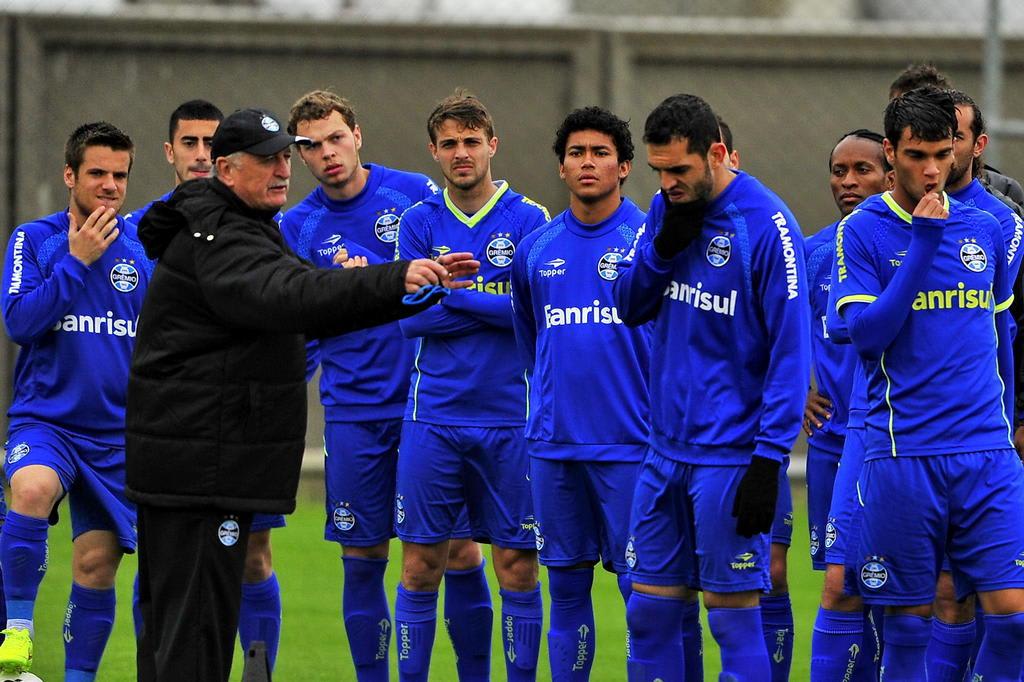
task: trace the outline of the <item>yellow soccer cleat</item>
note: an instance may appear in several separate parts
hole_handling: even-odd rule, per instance
[[[33,644],[28,630],[23,628],[9,628],[0,632],[4,636],[4,640],[0,647],[0,672],[8,674],[15,674],[27,671],[31,668],[33,653]]]

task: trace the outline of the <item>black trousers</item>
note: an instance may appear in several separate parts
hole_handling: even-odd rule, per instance
[[[143,682],[178,682],[182,680],[209,682],[228,682],[239,616],[243,571],[252,513],[233,514],[212,510],[175,509],[138,505],[139,556],[139,603],[142,614],[143,626],[137,649],[138,681]]]

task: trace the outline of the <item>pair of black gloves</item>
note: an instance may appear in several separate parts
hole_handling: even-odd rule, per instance
[[[737,519],[737,533],[745,537],[751,537],[756,534],[770,532],[773,524],[778,493],[778,474],[781,462],[754,455],[738,487],[731,514]],[[707,204],[706,198],[684,203],[672,203],[663,192],[663,197],[666,207],[661,227],[653,240],[654,249],[658,256],[665,260],[672,260],[700,236]]]

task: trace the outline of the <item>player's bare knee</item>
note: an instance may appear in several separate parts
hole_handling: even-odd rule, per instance
[[[705,609],[726,608],[752,608],[759,605],[759,593],[755,591],[748,591],[732,593],[719,593],[706,591],[702,593]]]
[[[524,592],[532,590],[537,586],[539,577],[539,567],[536,550],[503,548],[495,546],[492,549],[492,559],[494,563],[494,570],[501,589]]]
[[[770,573],[772,589],[771,593],[775,596],[786,594],[789,592],[788,586],[787,569],[785,554],[782,555],[781,560],[776,558],[773,550],[773,554],[770,567]]]
[[[438,590],[447,562],[447,542],[430,545],[422,545],[414,543],[403,543],[402,585],[408,590],[421,592]]]
[[[84,587],[95,589],[108,589],[114,586],[116,573],[122,556],[121,552],[113,550],[109,547],[99,546],[94,546],[81,549],[76,548],[73,553],[72,568],[72,575],[74,582]]]
[[[901,606],[886,606],[885,611],[886,615],[911,615],[918,616],[922,618],[930,618],[932,615],[932,604],[923,604],[925,605]]]
[[[273,572],[272,557],[272,550],[270,540],[270,530],[251,533],[248,542],[243,574],[243,582],[251,584],[263,582],[269,578]]]
[[[660,585],[655,585],[640,583],[633,581],[631,591],[654,596],[679,599],[683,601],[695,601],[697,597],[696,593],[685,586],[679,585],[674,586]]]
[[[368,547],[342,546],[342,556],[349,557],[378,560],[383,559],[388,559],[390,543],[387,541]]]
[[[11,510],[19,514],[36,518],[47,518],[62,493],[62,489],[59,479],[53,470],[43,466],[28,466],[15,473],[10,482],[11,486]]]
[[[978,593],[978,597],[985,613],[992,615],[1009,615],[1017,613],[1024,613],[1024,589],[1018,588],[1012,588]]]
[[[461,539],[450,541],[447,570],[470,570],[480,565],[483,561],[483,555],[479,545],[471,540]]]

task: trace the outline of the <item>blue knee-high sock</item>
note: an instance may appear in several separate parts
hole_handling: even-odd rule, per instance
[[[272,573],[266,580],[256,583],[243,583],[239,615],[238,634],[243,651],[248,651],[250,644],[254,641],[261,641],[265,643],[270,671],[274,669],[280,638],[282,613],[280,588],[276,574]]]
[[[444,620],[456,657],[456,665],[460,682],[485,682],[490,679],[491,641],[493,626],[493,607],[485,571],[486,561],[477,567],[465,570],[449,570],[445,574]]]
[[[870,617],[875,629],[878,645],[878,651],[876,654],[876,666],[880,673],[882,657],[884,653],[885,643],[884,629],[885,627],[885,607],[881,605],[864,606],[870,611]]]
[[[882,671],[884,682],[919,682],[926,677],[926,652],[932,631],[932,619],[908,614],[887,614],[885,618],[884,635],[884,650],[882,662]]]
[[[760,607],[750,608],[717,608],[708,610],[709,629],[720,647],[722,663],[722,679],[738,682],[751,682],[769,680],[771,675],[768,652],[765,646]]]
[[[133,583],[132,596],[132,609],[133,625],[137,641],[141,638],[143,625],[141,608],[139,601],[139,574],[136,572]]]
[[[863,624],[863,641],[860,652],[857,658],[851,682],[877,682],[881,659],[881,637],[875,614],[872,608],[865,607],[862,612]],[[879,618],[884,618],[884,607]]]
[[[399,679],[405,682],[428,682],[430,662],[436,627],[438,593],[434,591],[430,592],[416,592],[408,591],[400,583],[397,590],[395,614],[396,645],[398,649],[398,663]]]
[[[932,631],[926,654],[926,662],[929,682],[963,682],[967,671],[976,632],[976,626],[973,620],[966,623],[948,624],[934,617],[932,625]]]
[[[760,605],[763,630],[771,668],[771,682],[788,682],[791,668],[794,634],[794,624],[791,600],[788,594],[761,596]]]
[[[985,615],[985,633],[973,671],[974,679],[990,682],[1017,682],[1020,678],[1022,666],[1024,662],[1024,613],[1003,615]]]
[[[853,612],[843,612],[819,607],[812,634],[810,682],[832,682],[843,679],[848,674],[852,675],[864,652],[862,645],[865,638],[863,613],[859,611]]]
[[[628,574],[617,574],[617,585],[627,609],[632,592],[632,582]],[[625,649],[627,660],[630,655],[630,640],[631,642],[630,632],[627,624],[625,636]]]
[[[975,599],[975,627],[976,625],[975,638],[972,647],[969,665],[969,671],[972,670],[978,658],[979,650],[985,634],[985,622],[984,618],[985,614],[983,610],[979,599]],[[1023,673],[1021,682],[1024,682],[1024,675]]]
[[[686,682],[703,682],[703,632],[699,617],[700,610],[699,601],[684,602],[682,608],[682,641],[684,661],[685,677]]]
[[[536,672],[543,621],[543,608],[539,583],[531,592],[519,592],[500,590],[502,601],[502,638],[508,682],[533,682],[536,678]]]
[[[71,592],[66,612],[63,635],[65,652],[65,682],[92,682],[95,678],[103,652],[113,627],[116,601],[114,589],[89,589],[72,582]]]
[[[388,560],[346,556],[342,558],[344,573],[342,601],[342,615],[358,682],[386,682],[388,678],[388,653],[390,645],[392,627],[384,585],[384,577]]]
[[[630,634],[630,648],[627,666],[629,682],[650,682],[661,679],[665,682],[683,682],[684,678],[682,628],[683,601],[675,598],[657,596],[633,591],[627,606],[627,623]]]
[[[552,567],[548,570],[550,603],[550,625],[548,634],[549,656],[552,682],[584,681],[589,679],[596,647],[595,621],[591,593],[594,575],[593,568],[576,569],[572,570]]]
[[[0,535],[0,569],[4,576],[4,590],[7,612],[7,627],[27,628],[34,635],[33,612],[39,586],[47,568],[47,543],[48,519],[39,519],[8,511]]]

